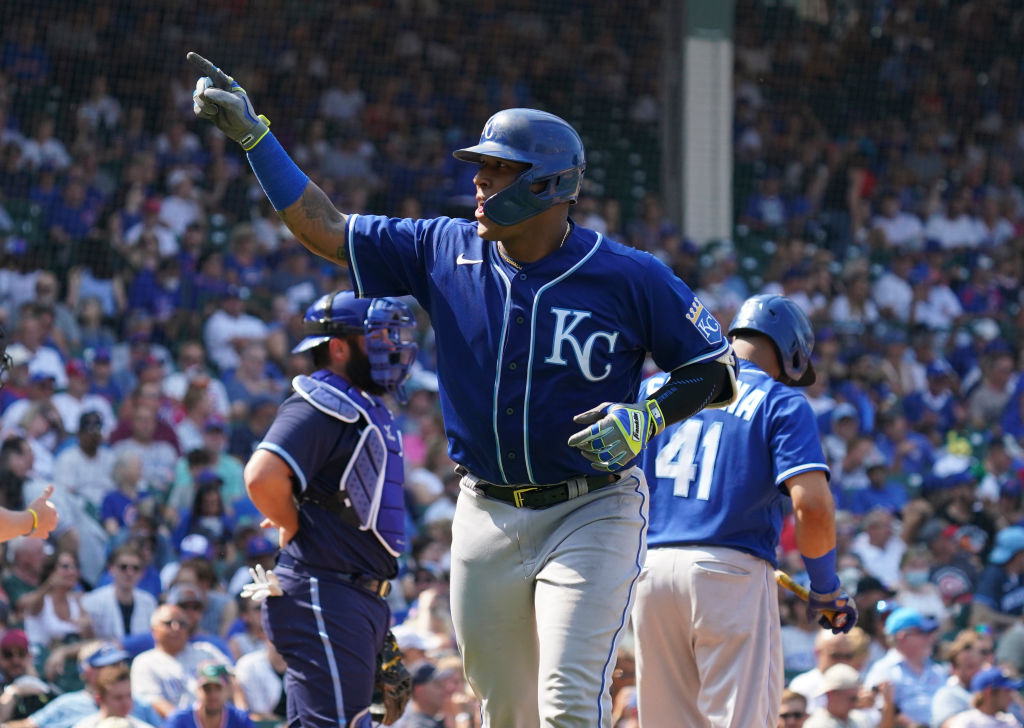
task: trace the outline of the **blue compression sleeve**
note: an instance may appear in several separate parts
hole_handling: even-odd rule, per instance
[[[268,132],[247,155],[249,162],[268,198],[277,211],[284,210],[300,198],[310,179],[300,170],[281,145],[272,132]]]
[[[803,558],[810,581],[810,589],[819,594],[828,594],[839,588],[840,584],[836,569],[837,556],[834,548],[822,556],[814,558],[803,556]]]

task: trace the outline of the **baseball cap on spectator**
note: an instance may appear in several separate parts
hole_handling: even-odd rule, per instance
[[[194,603],[205,604],[205,600],[200,590],[192,584],[184,582],[175,585],[171,588],[167,595],[166,603],[180,606],[184,604]]]
[[[103,425],[103,421],[101,415],[97,412],[93,410],[89,410],[82,413],[79,418],[78,429],[81,432],[97,432],[102,431]]]
[[[200,471],[195,478],[195,482],[197,486],[217,484],[223,484],[223,479],[215,471],[207,468]]]
[[[1024,680],[1014,680],[998,667],[992,667],[978,672],[971,679],[970,687],[972,692],[980,692],[986,689],[999,689],[1004,688],[1018,690],[1024,687]]]
[[[12,367],[28,365],[32,358],[32,354],[27,347],[19,342],[14,342],[7,347],[6,352],[10,358]]]
[[[134,373],[137,375],[149,367],[158,367],[163,365],[161,363],[154,355],[148,354],[136,361],[134,368]]]
[[[403,653],[409,650],[419,650],[423,652],[427,652],[436,649],[440,646],[440,638],[432,634],[426,634],[418,630],[407,624],[399,624],[392,628],[392,632],[399,648]]]
[[[197,670],[197,681],[200,686],[208,684],[220,684],[226,687],[230,682],[230,675],[228,667],[224,664],[212,662],[207,662],[200,665]]]
[[[930,377],[951,376],[953,371],[949,364],[943,359],[937,358],[927,364],[925,368],[926,376]]]
[[[205,419],[203,427],[204,431],[217,431],[224,432],[227,426],[226,421],[222,417],[214,415]]]
[[[934,540],[941,537],[951,538],[956,526],[952,527],[952,531],[947,537],[946,532],[950,527],[946,520],[939,518],[929,518],[919,529],[916,536],[916,540],[926,545],[930,544]]]
[[[887,596],[892,596],[895,592],[887,588],[880,580],[873,576],[868,575],[859,579],[856,585],[855,594],[863,594],[870,591],[878,591]]]
[[[929,281],[931,271],[927,264],[922,263],[913,267],[908,274],[908,281],[911,285],[915,285]]]
[[[1024,528],[1017,526],[1011,526],[1003,529],[996,534],[995,545],[989,556],[989,562],[996,565],[1002,565],[1008,562],[1017,552],[1024,550]]]
[[[257,558],[275,553],[278,548],[268,539],[261,535],[255,535],[248,540],[246,544],[246,554],[248,558]]]
[[[857,410],[851,403],[844,402],[837,405],[832,412],[832,422],[836,423],[843,419],[850,418],[857,419]]]
[[[65,366],[65,372],[69,377],[73,376],[87,378],[88,376],[88,371],[84,362],[80,359],[70,359]]]
[[[94,351],[92,358],[92,362],[111,362],[111,353],[109,349],[105,347],[99,347]]]
[[[16,628],[12,628],[5,631],[0,639],[0,649],[17,649],[28,650],[29,644],[26,634],[22,629]]]
[[[131,654],[113,642],[107,642],[99,646],[96,650],[85,656],[80,663],[82,667],[87,666],[96,669],[112,665],[130,660]]]
[[[411,682],[414,687],[425,684],[432,681],[437,676],[437,667],[432,663],[426,661],[415,666],[411,672]]]
[[[856,669],[845,663],[837,663],[828,668],[823,675],[819,695],[823,695],[834,691],[855,689],[859,687],[860,683],[860,675]]]
[[[179,549],[182,561],[192,557],[212,558],[213,552],[210,542],[206,537],[200,534],[195,533],[187,535],[183,538],[180,544]]]
[[[56,381],[57,377],[56,373],[37,360],[32,360],[29,364],[29,382],[42,382],[48,380]]]
[[[885,625],[885,634],[891,636],[910,629],[917,629],[923,632],[931,632],[937,629],[938,625],[934,620],[927,618],[918,611],[908,607],[899,607],[890,614]]]
[[[970,328],[973,334],[986,342],[990,342],[998,337],[1000,333],[999,324],[991,318],[981,318],[976,320],[971,324]]]
[[[170,172],[167,178],[167,185],[168,189],[173,191],[175,188],[183,182],[188,180],[189,176],[187,171],[181,168],[177,168]]]

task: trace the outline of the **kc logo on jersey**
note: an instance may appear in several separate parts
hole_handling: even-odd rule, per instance
[[[544,361],[551,364],[566,365],[566,361],[563,355],[563,344],[568,343],[575,355],[582,374],[590,381],[599,381],[610,375],[611,365],[606,363],[603,372],[598,376],[591,371],[591,359],[596,341],[600,339],[607,341],[609,354],[613,353],[619,332],[595,331],[581,345],[572,331],[584,320],[592,316],[592,312],[552,307],[551,312],[556,316],[556,323],[551,354]]]
[[[710,344],[715,344],[721,341],[722,337],[721,326],[713,316],[695,296],[686,316],[686,319],[690,321]]]

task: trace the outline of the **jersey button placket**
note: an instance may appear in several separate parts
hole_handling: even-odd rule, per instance
[[[509,371],[510,370],[516,370],[517,366],[516,362],[511,362],[508,366]]]

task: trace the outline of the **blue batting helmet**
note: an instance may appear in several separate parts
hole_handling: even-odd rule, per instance
[[[502,226],[517,224],[555,205],[566,202],[575,203],[578,197],[586,164],[582,140],[573,127],[558,116],[534,109],[514,108],[498,112],[487,121],[477,145],[455,151],[454,158],[477,164],[484,155],[531,165],[513,183],[487,200],[484,205],[484,211],[488,218]],[[544,190],[535,193],[530,188],[537,182],[544,183]]]
[[[743,330],[753,331],[767,336],[775,345],[783,372],[794,386],[807,386],[815,382],[816,376],[811,360],[814,343],[814,334],[810,322],[804,313],[793,301],[783,296],[771,294],[760,294],[747,299],[741,306],[730,325],[728,332],[730,336]]]
[[[412,340],[416,325],[411,309],[402,301],[392,298],[357,298],[353,291],[345,290],[325,295],[318,299],[307,309],[303,323],[304,338],[291,352],[296,353],[309,350],[333,338],[354,334],[365,335],[371,375],[374,382],[393,395],[403,404],[407,401],[403,386],[418,351],[418,345]]]

